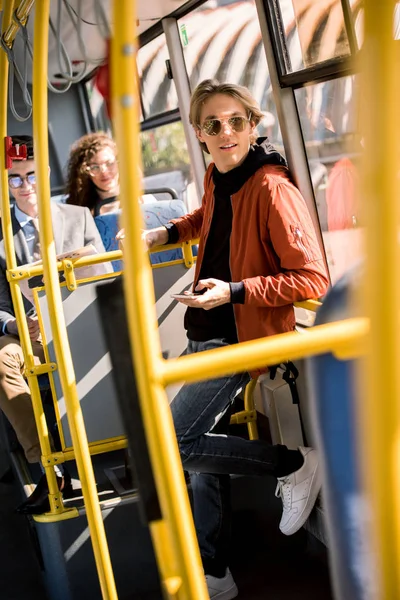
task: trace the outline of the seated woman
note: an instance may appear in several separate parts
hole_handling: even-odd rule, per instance
[[[88,207],[94,216],[116,211],[119,207],[119,176],[116,144],[105,132],[95,132],[83,136],[72,146],[68,163],[66,192],[68,196],[66,203]]]

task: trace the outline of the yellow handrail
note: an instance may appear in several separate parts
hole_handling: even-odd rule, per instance
[[[101,263],[124,259],[124,254],[120,249],[81,257],[73,257],[69,259],[75,268],[94,265]],[[20,266],[15,266],[7,270],[7,277],[9,281],[15,281],[43,274],[43,264],[34,265],[30,264]],[[190,247],[198,240],[192,240],[191,242],[187,242],[157,246],[149,250],[150,253],[162,252],[174,249],[182,249],[184,253],[186,252],[187,256],[193,260],[193,255]],[[59,259],[56,264],[58,271],[63,270],[63,262]],[[170,263],[166,262],[161,265],[166,268]],[[181,263],[185,263],[185,258],[179,259]],[[159,265],[153,265],[154,268]]]
[[[135,3],[128,0],[114,1],[114,34],[111,47],[112,77],[112,107],[115,135],[120,152],[121,205],[126,235],[124,244],[125,254],[125,295],[131,344],[134,349],[134,367],[150,456],[160,501],[163,520],[149,524],[164,588],[168,597],[183,600],[206,600],[208,596],[178,449],[171,415],[165,391],[157,380],[157,368],[162,358],[156,320],[154,291],[150,266],[144,253],[140,233],[142,222],[139,203],[134,200],[140,196],[140,187],[132,167],[140,162],[138,119],[138,97],[137,82],[134,76],[136,52],[135,25],[136,21]]]
[[[365,39],[362,51],[362,86],[359,104],[365,144],[363,171],[363,204],[367,229],[367,264],[362,294],[363,313],[370,317],[370,333],[367,346],[368,353],[359,375],[358,414],[359,453],[361,457],[363,489],[367,494],[371,519],[371,546],[374,551],[371,561],[376,569],[374,598],[381,600],[392,600],[400,598],[400,374],[399,366],[400,348],[399,310],[400,304],[400,281],[398,274],[400,261],[399,238],[400,213],[399,196],[399,136],[400,118],[398,105],[400,94],[399,65],[396,58],[398,42],[393,40],[395,1],[379,3],[374,0],[365,0]],[[384,158],[379,158],[377,149],[384,150]],[[386,305],[382,308],[382,294]]]
[[[294,307],[301,308],[315,312],[317,311],[322,304],[322,302],[312,299],[294,303]]]
[[[15,12],[17,19],[23,24],[25,24],[32,8],[36,0],[20,0],[17,10]],[[4,32],[3,39],[7,46],[11,47],[19,28],[19,24],[13,19],[12,19],[11,23]]]
[[[4,51],[0,49],[0,77],[2,81],[0,96],[0,145],[1,199],[2,227],[7,269],[13,269],[17,268],[13,236],[9,199],[7,173],[5,166],[5,153],[4,138],[7,134],[7,108],[8,74],[9,70],[8,57]],[[10,282],[10,292],[18,327],[20,342],[24,357],[26,370],[34,369],[34,358],[25,313],[21,291],[17,283]],[[32,404],[38,431],[38,435],[42,456],[47,457],[51,454],[51,450],[48,430],[41,400],[37,378],[32,377],[30,381],[30,387],[32,399]],[[59,492],[53,467],[45,460],[44,465],[48,480],[51,510],[58,512],[64,510],[59,496]],[[2,35],[7,29],[11,21],[15,4],[12,0],[4,4],[2,27]]]
[[[33,128],[36,164],[37,189],[40,229],[40,238],[49,313],[59,374],[66,405],[67,412],[84,499],[95,559],[103,598],[113,600],[117,600],[117,594],[96,487],[85,428],[76,387],[75,376],[63,312],[50,210],[50,187],[48,169],[49,160],[48,143],[47,79],[48,65],[48,26],[50,6],[50,0],[42,0],[35,13],[34,34],[35,41],[33,63]]]
[[[255,370],[270,365],[278,364],[287,360],[295,360],[305,356],[333,351],[342,358],[356,357],[362,355],[369,328],[368,320],[364,318],[355,318],[312,327],[308,330],[307,334],[301,335],[296,332],[290,332],[233,345],[222,348],[162,361],[159,365],[157,370],[159,381],[165,386],[181,381],[192,382],[250,370]]]

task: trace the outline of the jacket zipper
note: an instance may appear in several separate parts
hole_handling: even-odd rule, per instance
[[[292,229],[297,245],[301,252],[303,252],[304,256],[305,256],[307,261],[310,262],[312,261],[311,256],[303,241],[303,234],[300,228],[296,226],[292,226]]]
[[[230,243],[232,234],[233,218],[233,209],[232,196],[230,196],[230,200],[232,209],[232,220],[231,233],[229,241],[229,266],[231,277],[232,280],[231,256],[230,249]],[[237,326],[235,313],[234,309],[234,305],[232,303],[232,310],[233,314],[237,340],[239,341],[238,331]]]
[[[204,235],[203,243],[204,245],[203,256],[204,258],[204,255],[208,238],[210,228],[212,219],[212,215],[211,217],[208,217],[207,230]],[[199,280],[199,276],[197,278],[193,283],[192,289],[194,291],[197,285]],[[199,274],[200,274],[201,267],[201,263],[200,265],[198,273]],[[197,260],[196,263],[196,267],[198,263],[198,261]]]

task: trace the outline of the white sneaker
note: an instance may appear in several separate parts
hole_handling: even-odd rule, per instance
[[[299,447],[299,450],[302,454],[304,458],[304,463],[300,469],[293,473],[284,477],[278,478],[278,483],[275,496],[282,498],[283,512],[279,527],[282,533],[286,535],[291,535],[298,531],[306,522],[313,508],[321,487],[321,475],[318,458],[316,450],[309,448]]]
[[[206,581],[210,598],[210,600],[230,600],[234,598],[238,595],[238,589],[233,578],[229,568],[227,568],[224,578],[217,578],[210,575],[206,575]]]

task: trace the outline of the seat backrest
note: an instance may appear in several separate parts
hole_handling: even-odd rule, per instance
[[[142,184],[144,191],[149,190],[154,190],[166,187],[175,190],[179,198],[185,199],[185,194],[187,185],[182,171],[176,170],[147,176],[143,178]],[[163,199],[168,199],[171,197],[167,192],[165,195],[153,192],[151,193],[155,193],[158,200]]]
[[[89,442],[95,444],[104,440],[119,438],[124,435],[124,428],[120,417],[106,340],[104,340],[97,302],[96,287],[100,283],[87,283],[78,286],[76,290],[69,292],[65,286],[61,288],[63,307],[72,357],[75,369],[79,397],[84,418]],[[190,288],[194,278],[194,267],[187,269],[184,264],[180,263],[153,270],[153,274],[157,313],[162,352],[165,358],[174,358],[180,356],[186,348],[187,340],[183,325],[184,314],[186,307],[170,296],[178,294]],[[185,206],[181,200],[161,201],[141,206],[146,228],[157,227],[186,213]],[[110,213],[95,218],[106,251],[118,249],[118,243],[115,237],[119,227],[119,213]],[[72,442],[59,375],[57,371],[50,375],[53,380],[64,447],[70,447]],[[50,361],[56,362],[56,358],[49,319],[46,295],[42,290],[39,294],[39,304]],[[167,262],[183,256],[181,250],[168,250],[151,255],[153,263]],[[182,384],[168,386],[167,395],[171,401]],[[122,261],[114,261],[114,270],[122,271]]]
[[[115,212],[113,213],[109,213],[95,217],[95,222],[100,234],[104,246],[106,251],[107,252],[120,249],[116,235],[121,228],[119,222],[119,212]],[[111,263],[115,272],[120,272],[123,268],[123,263],[120,259]]]
[[[333,354],[328,352],[308,359],[309,379],[313,389],[313,397],[314,421],[317,445],[324,476],[324,513],[328,527],[332,577],[335,587],[335,597],[359,600],[366,597],[362,591],[369,588],[370,580],[369,564],[373,566],[376,560],[369,551],[371,546],[367,533],[369,529],[368,522],[373,516],[367,505],[360,479],[356,440],[357,436],[356,417],[355,379],[357,369],[356,360],[340,360]],[[359,281],[359,272],[353,268],[330,290],[317,314],[315,324],[318,325],[356,316],[350,300],[354,293],[354,288]]]
[[[141,206],[143,219],[146,229],[152,229],[166,224],[171,220],[183,216],[187,212],[183,201],[174,199],[176,200],[166,200],[143,204]],[[182,251],[179,249],[175,249],[151,254],[151,263],[156,264],[175,260],[182,259]]]
[[[77,289],[71,292],[63,285],[61,289],[64,314],[75,372],[78,394],[82,410],[89,442],[94,444],[124,436],[124,427],[120,416],[107,341],[104,337],[97,299],[96,287],[106,282],[80,284]],[[170,295],[181,293],[192,285],[194,272],[193,267],[188,269],[181,263],[153,270],[157,314],[162,352],[165,358],[174,358],[180,356],[186,348],[187,340],[183,325],[185,306],[174,299]],[[64,448],[72,446],[72,439],[69,427],[59,374],[57,370],[48,376],[53,380],[58,411],[60,430]],[[43,339],[47,347],[50,362],[57,362],[52,336],[46,296],[44,291],[39,291],[39,308],[44,329]],[[182,384],[168,386],[167,395],[171,401]]]
[[[187,212],[184,204],[181,200],[175,199],[173,200],[155,201],[141,205],[142,214],[145,228],[150,229],[158,227],[167,223],[172,219],[181,217]],[[106,251],[118,250],[118,242],[116,239],[116,234],[120,228],[119,219],[119,212],[109,213],[95,217],[95,221],[105,247]],[[156,264],[181,259],[183,252],[179,249],[175,249],[151,254],[151,263]],[[114,271],[119,271],[123,269],[122,261],[113,261]]]

